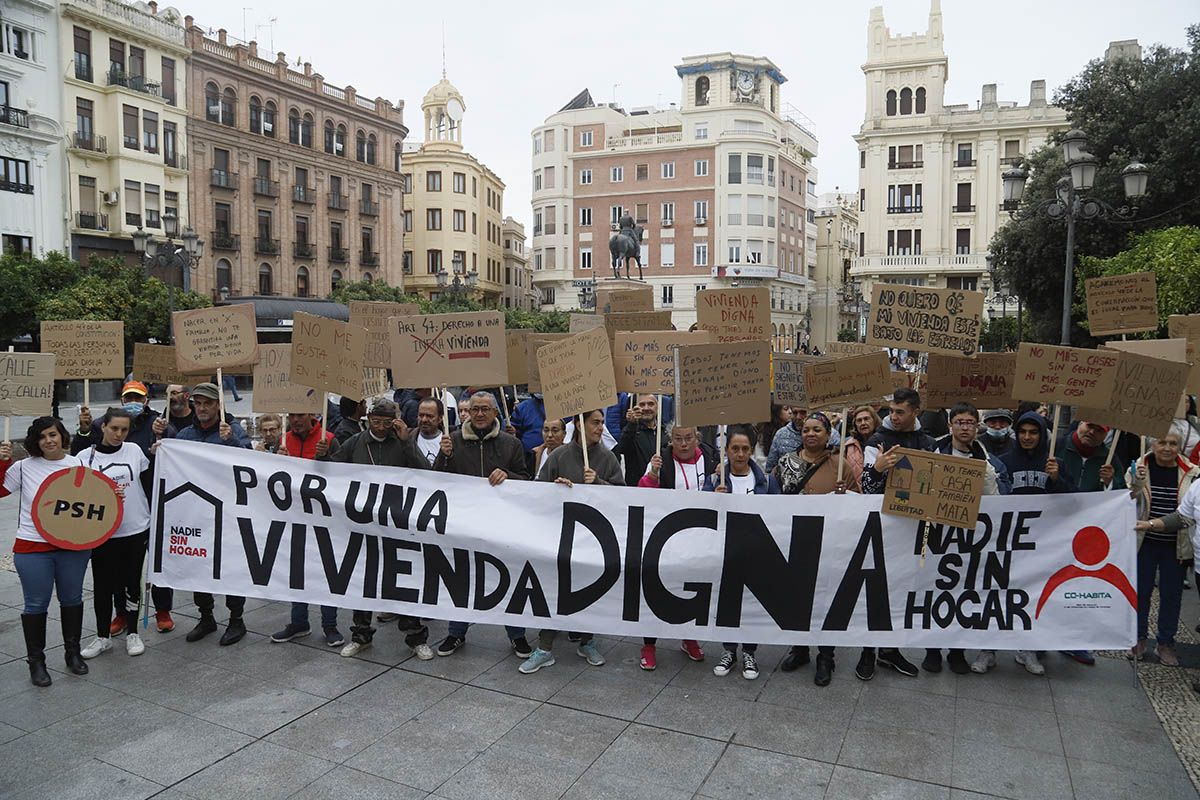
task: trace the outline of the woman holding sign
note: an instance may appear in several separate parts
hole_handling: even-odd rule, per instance
[[[30,457],[13,464],[11,442],[0,442],[0,497],[20,492],[20,507],[13,553],[24,596],[22,621],[31,681],[35,686],[46,687],[52,682],[45,665],[47,615],[52,589],[57,591],[60,606],[65,663],[71,672],[78,675],[88,674],[88,668],[80,654],[83,608],[82,591],[90,550],[62,550],[43,539],[33,520],[33,502],[46,479],[63,469],[83,465],[79,458],[68,455],[69,435],[62,422],[52,417],[39,417],[29,427],[24,446]]]

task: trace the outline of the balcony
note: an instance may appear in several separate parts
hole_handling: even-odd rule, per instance
[[[315,257],[315,245],[306,241],[298,241],[293,243],[293,251],[294,257],[299,258],[311,259]]]
[[[253,191],[255,195],[270,197],[278,197],[279,193],[279,183],[265,176],[255,176],[254,179]]]
[[[226,170],[218,169],[210,169],[210,186],[217,188],[236,190],[237,186],[238,177],[237,173],[232,173]]]
[[[348,250],[342,247],[330,246],[328,249],[328,253],[329,261],[333,263],[348,263]]]
[[[959,168],[973,167],[976,166],[976,160],[972,159],[957,159],[954,163],[954,167]]]
[[[117,86],[161,98],[161,85],[157,82],[149,81],[143,76],[129,76],[118,70],[109,70],[107,82],[108,86]]]
[[[187,156],[176,152],[171,152],[164,155],[164,165],[169,168],[187,171]]]
[[[293,186],[293,201],[297,203],[308,204],[310,205],[315,203],[315,191],[310,187],[299,185]]]
[[[107,154],[108,150],[106,137],[97,135],[88,135],[78,132],[72,133],[71,145],[72,149],[103,154]]]
[[[348,207],[348,195],[332,192],[328,194],[328,208],[332,210],[338,210],[345,211]]]
[[[123,147],[127,149],[140,150],[140,144],[139,139],[135,136],[132,137],[128,136],[122,136],[123,143]]]
[[[265,255],[278,255],[280,250],[280,244],[278,239],[273,239],[260,237],[256,237],[254,241],[254,249],[256,254]]]
[[[999,161],[1000,166],[1019,166],[1024,160],[1023,156],[1018,155],[1016,156],[1009,156],[1001,158]]]
[[[147,210],[146,212],[144,225],[146,228],[161,229],[162,227],[162,219],[159,211],[155,210]]]
[[[974,212],[976,207],[972,204],[956,204],[952,207],[952,211],[956,213],[965,213]]]
[[[924,163],[923,160],[916,160],[914,161],[895,161],[889,162],[888,167],[890,169],[909,169],[922,168]]]
[[[77,80],[89,82],[93,82],[93,71],[90,63],[81,63],[76,59],[74,66],[74,75]]]
[[[904,214],[921,213],[924,205],[918,204],[916,205],[892,206],[887,206],[887,214]]]
[[[854,261],[851,270],[851,276],[909,273],[927,277],[930,273],[945,272],[957,274],[986,274],[988,270],[986,254],[947,255],[893,255],[858,257]]]
[[[0,123],[23,128],[29,128],[28,112],[8,105],[2,105],[0,108]]]
[[[240,236],[224,231],[213,231],[210,235],[210,246],[215,250],[236,251],[240,250]]]
[[[372,252],[364,251],[360,253],[360,266],[379,266],[379,252]]]
[[[141,213],[125,212],[125,224],[131,226],[136,226],[140,227],[142,224],[142,217]]]
[[[379,203],[366,199],[361,199],[359,205],[359,214],[365,216],[377,217],[379,213]]]
[[[108,217],[106,214],[94,212],[77,212],[75,220],[75,227],[80,229],[102,231],[108,231]]]

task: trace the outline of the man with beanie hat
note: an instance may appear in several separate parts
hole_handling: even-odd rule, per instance
[[[1005,455],[1015,444],[1015,435],[1013,428],[1014,417],[1008,409],[990,409],[981,412],[982,427],[978,439],[988,454],[999,458]]]

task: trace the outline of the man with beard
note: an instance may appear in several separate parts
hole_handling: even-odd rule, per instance
[[[195,415],[190,402],[190,396],[184,385],[172,384],[167,387],[168,411],[167,420],[178,432],[195,423]]]

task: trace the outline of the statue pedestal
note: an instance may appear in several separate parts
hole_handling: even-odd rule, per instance
[[[654,287],[642,280],[619,278],[606,278],[597,281],[595,290],[596,300],[596,313],[603,314],[610,310],[612,295],[618,292],[637,292],[638,298],[634,303],[622,302],[619,311],[634,311],[638,310],[649,311],[654,310]]]

